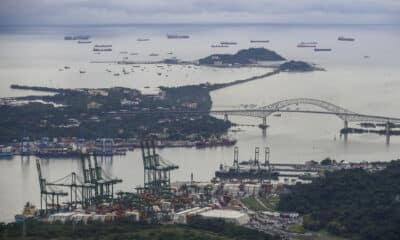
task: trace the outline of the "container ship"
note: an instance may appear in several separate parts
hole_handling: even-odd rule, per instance
[[[355,39],[353,38],[345,37],[342,36],[338,37],[338,40],[341,41],[355,41]]]
[[[189,35],[185,35],[171,34],[167,34],[167,38],[170,39],[188,39],[189,37]]]

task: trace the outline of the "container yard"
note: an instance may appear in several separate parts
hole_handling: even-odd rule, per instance
[[[194,216],[206,219],[213,218],[221,218],[229,222],[243,225],[248,223],[250,218],[246,205],[241,200],[260,192],[267,193],[274,191],[279,191],[280,187],[274,186],[270,183],[270,179],[265,178],[260,181],[250,181],[238,183],[235,178],[230,179],[222,177],[213,179],[208,182],[197,182],[193,180],[193,175],[189,182],[172,182],[171,178],[175,170],[179,169],[178,165],[172,163],[157,153],[155,141],[142,141],[140,145],[142,156],[144,176],[143,185],[130,192],[116,191],[118,185],[123,180],[108,173],[107,169],[103,169],[99,164],[97,152],[86,153],[80,155],[80,169],[58,179],[49,179],[43,175],[41,168],[41,159],[37,157],[36,162],[40,192],[40,205],[38,209],[31,204],[27,203],[22,213],[15,216],[16,221],[20,222],[29,219],[33,219],[48,222],[77,222],[86,224],[92,222],[110,222],[120,218],[128,219],[133,222],[166,223],[187,224]],[[270,168],[269,161],[269,148],[266,152],[265,163],[259,164],[257,147],[255,160],[238,162],[238,149],[235,148],[235,165],[244,171],[258,166],[264,170]],[[107,140],[96,142],[106,150]]]

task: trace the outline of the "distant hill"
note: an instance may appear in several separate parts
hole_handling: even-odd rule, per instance
[[[206,65],[217,65],[238,64],[252,64],[256,63],[260,61],[282,61],[286,59],[275,52],[264,48],[250,48],[248,49],[244,49],[239,51],[235,54],[214,54],[199,60],[199,64]]]

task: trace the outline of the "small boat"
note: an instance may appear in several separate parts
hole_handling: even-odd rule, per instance
[[[169,52],[166,54],[171,55],[173,54],[173,52]]]
[[[315,53],[316,52],[321,51],[332,51],[332,49],[330,48],[314,48]]]
[[[76,43],[81,44],[89,44],[93,42],[91,41],[83,41],[81,40]]]
[[[64,66],[64,70],[65,68],[66,70],[71,68],[68,66]]]
[[[160,77],[162,73],[159,72],[157,73]]]
[[[272,116],[276,117],[281,117],[281,114],[279,113],[277,113]]]
[[[120,76],[120,74],[119,73],[115,73],[112,75],[116,76]]]
[[[126,51],[120,51],[120,54],[128,54],[128,52]]]
[[[82,70],[78,71],[81,73],[79,74],[83,74],[87,72],[83,70]]]
[[[144,41],[148,41],[151,39],[145,38],[137,38],[136,41],[142,41],[140,42]]]
[[[159,56],[159,54],[154,53],[150,53],[152,54],[149,54],[149,56]]]
[[[365,60],[366,59],[370,57],[367,55],[364,56]]]
[[[129,54],[131,55],[138,55],[138,53],[134,52],[132,53]]]

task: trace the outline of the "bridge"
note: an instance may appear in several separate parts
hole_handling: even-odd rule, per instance
[[[363,114],[357,113],[331,103],[322,100],[309,98],[295,98],[293,99],[289,99],[276,102],[266,106],[252,109],[233,109],[213,110],[209,113],[216,115],[223,115],[226,121],[228,120],[228,116],[243,116],[261,118],[262,120],[260,127],[264,129],[268,127],[267,122],[267,117],[277,112],[294,113],[322,114],[329,115],[334,115],[344,121],[344,128],[348,128],[348,122],[362,122],[385,123],[385,132],[387,139],[387,143],[389,142],[390,134],[390,125],[396,123],[400,123],[400,118]],[[288,108],[291,106],[298,106],[300,105],[310,105],[315,106],[321,109],[321,111],[315,110],[302,110],[298,108],[293,109]]]
[[[107,115],[125,114],[123,115],[136,114],[147,114],[162,113],[164,112],[170,114],[206,114],[223,115],[226,121],[228,120],[228,116],[243,116],[261,118],[263,123],[258,126],[264,130],[268,127],[266,118],[275,113],[281,112],[284,113],[298,113],[315,114],[334,115],[344,121],[344,128],[348,128],[348,122],[362,122],[381,123],[385,124],[385,128],[386,142],[389,143],[390,139],[390,129],[392,124],[400,124],[400,118],[357,113],[331,103],[322,100],[310,98],[293,98],[295,99],[290,99],[279,101],[263,107],[248,109],[242,109],[238,108],[213,110],[209,111],[171,110],[166,111],[164,110],[134,111],[120,113],[110,113]],[[307,105],[316,106],[322,110],[302,110],[297,107],[300,105]],[[296,106],[296,107],[296,109],[290,109],[289,106]],[[347,138],[347,134],[345,134],[345,139]]]

